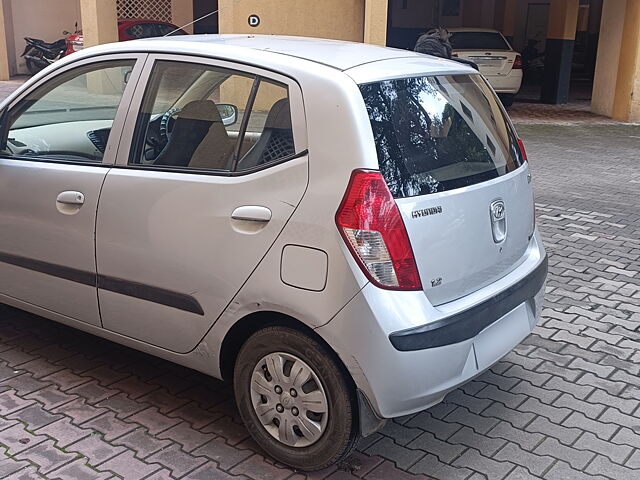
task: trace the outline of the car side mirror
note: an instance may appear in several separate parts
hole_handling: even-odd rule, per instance
[[[221,117],[224,126],[229,126],[235,124],[237,121],[239,112],[238,107],[232,104],[216,104]]]

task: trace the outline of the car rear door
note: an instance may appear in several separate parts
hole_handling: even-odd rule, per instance
[[[97,221],[97,260],[100,308],[105,329],[177,352],[186,352],[193,349],[230,302],[272,245],[301,199],[307,184],[306,130],[300,87],[292,80],[284,76],[226,62],[171,55],[157,55],[145,68],[146,85],[141,84],[132,103],[119,151],[117,167],[109,172],[103,186]],[[237,122],[233,123],[233,108],[223,103],[237,106]],[[220,112],[231,115],[222,119]]]
[[[396,201],[408,233],[425,294],[434,306],[450,302],[482,288],[508,274],[525,260],[534,234],[534,208],[530,174],[517,138],[511,124],[491,89],[479,75],[442,75],[430,77],[424,76],[370,83],[361,87],[370,118],[377,147],[380,169]]]
[[[144,56],[128,54],[96,57],[78,61],[51,73],[21,95],[11,104],[3,117],[4,143],[0,158],[0,293],[8,303],[24,302],[73,319],[100,326],[96,289],[95,247],[94,241],[96,214],[101,186],[114,159],[120,133],[134,84],[142,68]]]

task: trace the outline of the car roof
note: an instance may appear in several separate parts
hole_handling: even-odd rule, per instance
[[[165,51],[173,53],[202,55],[203,50],[212,55],[244,52],[251,57],[259,54],[268,62],[266,54],[284,55],[291,59],[298,59],[317,63],[343,71],[368,63],[386,60],[406,58],[411,59],[421,58],[427,63],[432,62],[432,69],[437,72],[442,70],[442,63],[433,57],[411,51],[360,43],[318,38],[267,35],[229,34],[205,34],[143,39],[92,47],[96,53],[100,49],[115,53],[122,51],[137,51],[148,52]],[[84,51],[89,52],[91,48]]]

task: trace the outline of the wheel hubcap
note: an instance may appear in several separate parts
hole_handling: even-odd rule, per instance
[[[305,362],[293,355],[281,352],[276,352],[263,357],[254,368],[251,380],[251,397],[253,408],[261,423],[270,435],[286,445],[297,447],[306,447],[318,441],[326,428],[328,417],[328,403],[325,391],[317,375]]]

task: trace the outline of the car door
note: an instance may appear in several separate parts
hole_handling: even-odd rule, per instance
[[[178,353],[192,350],[230,302],[272,245],[301,199],[307,184],[306,130],[301,92],[297,83],[287,77],[232,63],[170,55],[151,56],[145,67],[146,86],[139,87],[128,115],[118,157],[118,165],[108,173],[102,190],[97,222],[97,265],[99,276],[99,299],[104,328]]]
[[[2,125],[3,136],[0,154],[0,296],[10,302],[25,302],[71,318],[99,326],[100,320],[97,302],[94,234],[99,193],[109,167],[113,163],[128,101],[133,93],[132,85],[142,69],[143,55],[114,55],[86,59],[72,63],[48,75],[21,95],[4,110]]]

